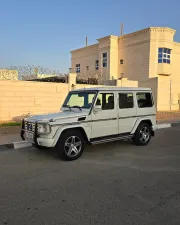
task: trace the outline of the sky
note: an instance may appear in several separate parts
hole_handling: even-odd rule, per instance
[[[0,68],[8,68],[11,66],[23,66],[30,65],[41,66],[46,68],[59,70],[64,73],[68,72],[70,65],[70,51],[85,46],[85,37],[88,36],[88,44],[92,44],[96,43],[96,39],[108,35],[120,35],[120,23],[124,22],[124,34],[152,26],[164,26],[176,29],[175,41],[180,42],[180,0],[122,0],[91,0],[87,1],[83,0],[0,0]]]

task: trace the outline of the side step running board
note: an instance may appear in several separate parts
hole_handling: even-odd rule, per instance
[[[126,135],[128,136],[123,136],[111,138],[98,140],[96,142],[96,140],[89,143],[93,145],[94,145],[110,142],[120,140],[129,139],[127,138],[131,138],[134,136],[132,135]]]

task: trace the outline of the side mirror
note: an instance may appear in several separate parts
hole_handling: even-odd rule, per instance
[[[100,105],[94,105],[93,110],[94,112],[98,112],[102,110],[102,106]]]

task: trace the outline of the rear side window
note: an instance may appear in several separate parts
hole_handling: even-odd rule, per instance
[[[119,93],[119,107],[120,109],[124,109],[133,108],[134,107],[133,94],[134,93]]]
[[[141,92],[136,94],[137,98],[137,103],[139,108],[145,108],[152,107],[153,105],[152,94],[149,92]]]

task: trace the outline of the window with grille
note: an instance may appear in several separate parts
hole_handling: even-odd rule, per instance
[[[171,60],[170,62],[171,58],[171,49],[165,48],[159,48],[158,51],[158,63],[166,63],[170,64]]]
[[[80,64],[76,64],[76,73],[80,73]]]
[[[120,64],[123,64],[124,63],[123,59],[120,59]]]
[[[103,53],[102,54],[102,65],[104,68],[107,67],[107,52]]]
[[[96,60],[95,63],[95,69],[98,70],[99,70],[99,60]]]

